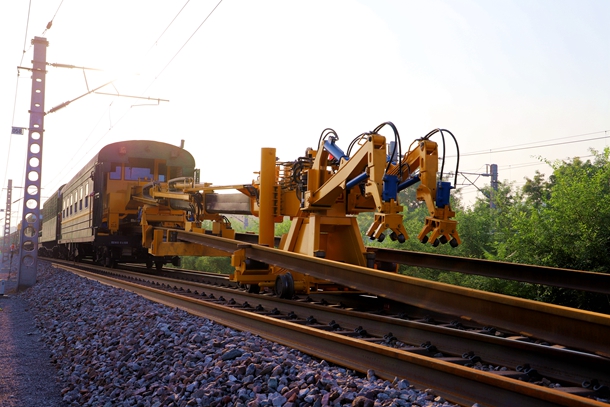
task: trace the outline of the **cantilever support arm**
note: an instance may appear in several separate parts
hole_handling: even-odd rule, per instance
[[[366,189],[367,194],[371,194],[381,206],[380,192],[383,180],[383,170],[382,165],[385,160],[385,137],[378,135],[372,135],[349,160],[342,161],[337,172],[330,175],[320,187],[316,188],[314,183],[309,185],[315,188],[310,188],[306,196],[304,210],[312,210],[316,208],[327,208],[334,204],[337,198],[347,187],[348,182],[359,176],[365,171],[369,173]],[[324,174],[326,170],[326,157],[329,153],[325,151],[318,151],[313,167],[312,174]]]

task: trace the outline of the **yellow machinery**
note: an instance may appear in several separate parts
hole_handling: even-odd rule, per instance
[[[154,231],[149,222],[160,217],[161,202],[184,201],[191,208],[182,221],[175,222],[176,227],[186,231],[206,233],[201,227],[201,221],[213,220],[212,234],[228,238],[234,238],[234,232],[222,214],[249,213],[259,217],[259,244],[274,247],[274,225],[288,215],[292,221],[290,231],[281,238],[278,249],[366,267],[374,267],[374,257],[364,246],[356,218],[360,212],[375,212],[374,221],[366,233],[370,239],[383,241],[387,232],[392,240],[405,241],[408,237],[402,222],[402,207],[398,201],[398,192],[419,182],[416,198],[425,202],[430,213],[417,239],[436,245],[449,242],[455,248],[460,242],[449,201],[450,183],[437,180],[438,164],[438,144],[428,139],[439,131],[444,138],[444,130],[435,130],[423,138],[415,141],[407,153],[402,155],[398,133],[393,124],[388,122],[353,139],[346,154],[336,144],[339,138],[332,129],[323,130],[316,150],[309,148],[304,156],[292,162],[276,162],[275,148],[263,148],[261,154],[261,169],[258,179],[250,185],[240,186],[216,187],[209,184],[194,184],[192,179],[182,179],[171,183],[165,192],[158,184],[147,191],[151,206],[144,206],[142,216],[143,244],[153,256],[167,255],[166,250],[173,251],[175,255],[209,255],[204,249],[188,243],[163,242],[163,231]],[[249,286],[254,293],[262,287],[273,287],[278,295],[291,298],[295,291],[308,293],[312,290],[337,287],[331,282],[261,263],[248,261],[242,249],[232,254],[232,265],[236,268],[230,279]],[[386,124],[394,130],[395,141],[387,144],[386,138],[378,133]],[[220,189],[237,189],[241,193],[224,195],[215,193]]]

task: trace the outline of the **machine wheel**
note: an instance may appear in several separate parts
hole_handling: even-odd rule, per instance
[[[276,277],[275,285],[275,289],[276,295],[280,298],[287,299],[291,299],[294,295],[295,291],[294,286],[294,280],[290,272],[285,274],[281,274]]]
[[[146,261],[146,268],[149,270],[151,270],[153,266],[153,260],[149,258],[147,258]]]
[[[181,267],[181,258],[177,256],[173,256],[175,257],[172,257],[171,264],[175,267]]]
[[[247,287],[247,292],[249,293],[256,294],[260,293],[260,286],[257,284],[248,284]]]
[[[163,267],[164,263],[163,261],[155,261],[155,267],[157,271],[161,271]]]

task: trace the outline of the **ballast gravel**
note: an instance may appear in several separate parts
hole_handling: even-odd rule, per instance
[[[67,406],[150,406],[154,407],[169,406],[297,407],[348,406],[368,407],[377,406],[409,407],[424,406],[455,406],[429,390],[419,391],[402,378],[390,382],[376,378],[373,370],[364,375],[341,368],[249,333],[237,331],[183,311],[158,304],[132,293],[106,286],[59,269],[51,268],[47,261],[39,261],[38,284],[17,296],[27,302],[34,317],[38,336],[50,354],[50,363],[56,367],[57,376],[48,380],[58,384],[60,394],[56,404],[32,404],[52,407]],[[45,359],[39,364],[49,364]]]

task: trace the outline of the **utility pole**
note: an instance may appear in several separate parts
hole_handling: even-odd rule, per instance
[[[490,166],[491,180],[491,186],[494,191],[497,191],[498,187],[498,165],[496,164],[491,164]]]
[[[496,207],[494,201],[495,193],[497,192],[498,188],[498,168],[497,164],[491,164],[490,166],[491,184],[492,189],[490,192],[490,207],[493,209],[497,208]]]
[[[3,268],[6,267],[7,262],[9,258],[9,248],[10,228],[11,218],[12,184],[12,179],[9,179],[8,182],[7,193],[7,197],[5,213],[4,231],[2,251],[3,255]],[[7,268],[10,270],[11,264],[9,263]]]
[[[46,51],[48,44],[47,38],[35,37],[32,41],[33,47],[32,89],[31,94],[30,120],[28,132],[28,142],[23,210],[21,225],[19,247],[19,265],[18,288],[21,289],[33,286],[36,282],[38,258],[37,254],[40,223],[40,214],[41,176],[44,126],[44,111],[46,68]]]

